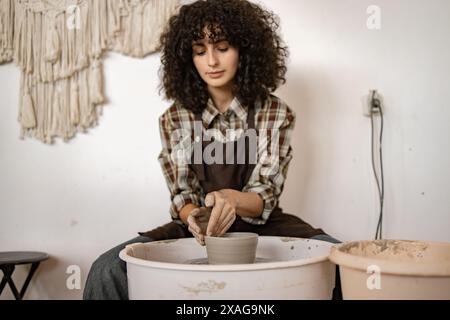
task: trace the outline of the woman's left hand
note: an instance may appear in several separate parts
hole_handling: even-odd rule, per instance
[[[207,229],[207,236],[221,236],[227,232],[235,221],[236,220],[237,206],[237,198],[235,195],[236,191],[231,189],[225,189],[220,191],[214,192],[208,194],[205,199],[205,203],[206,207],[213,207]]]

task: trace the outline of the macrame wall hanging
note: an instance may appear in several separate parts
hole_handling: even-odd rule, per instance
[[[104,101],[102,55],[108,49],[133,57],[142,58],[156,51],[159,43],[159,37],[168,20],[178,8],[179,0],[0,0],[0,63],[14,62],[21,68],[21,78],[19,115],[18,119],[21,126],[21,138],[32,137],[50,145],[56,137],[68,141],[77,134],[97,125]]]

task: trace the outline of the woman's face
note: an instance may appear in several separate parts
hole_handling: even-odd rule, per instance
[[[194,42],[192,47],[193,53],[193,61],[196,68],[201,77],[206,83],[210,89],[231,89],[239,64],[239,53],[238,49],[232,46],[225,40],[221,40],[214,43],[207,37],[205,39]]]

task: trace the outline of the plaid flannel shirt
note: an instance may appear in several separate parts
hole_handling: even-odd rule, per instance
[[[258,136],[258,160],[255,168],[247,184],[241,192],[255,192],[264,200],[264,209],[260,218],[242,218],[248,223],[260,225],[265,224],[271,213],[278,204],[278,199],[282,192],[288,169],[293,153],[290,143],[291,135],[295,125],[295,114],[283,101],[272,95],[263,106],[255,105],[255,125]],[[197,178],[187,161],[179,161],[180,150],[183,157],[189,160],[193,151],[192,144],[195,116],[193,112],[174,104],[159,118],[160,131],[163,148],[158,158],[171,195],[170,215],[176,221],[181,221],[178,214],[184,206],[190,203],[199,206],[204,206],[205,195]],[[242,106],[236,97],[227,111],[223,115],[218,111],[210,100],[202,114],[203,129],[218,129],[224,136],[226,130],[233,129],[237,132],[241,129],[245,129],[247,122],[247,107]]]

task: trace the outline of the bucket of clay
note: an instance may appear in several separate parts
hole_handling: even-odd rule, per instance
[[[324,241],[297,238],[269,237],[261,236],[258,241],[255,263],[249,264],[209,265],[205,247],[200,246],[194,238],[133,244],[121,251],[120,258],[127,262],[127,271],[129,294],[130,299],[173,300],[191,300],[195,299],[210,300],[223,300],[320,299],[331,299],[335,280],[335,265],[330,262],[328,258],[332,244]]]
[[[344,299],[356,300],[363,299],[379,299],[388,300],[393,299],[406,300],[415,299],[419,300],[430,299],[450,299],[450,244],[423,241],[387,240],[380,240],[376,241],[355,241],[336,246],[331,250],[330,260],[340,266],[340,272],[343,295]]]

